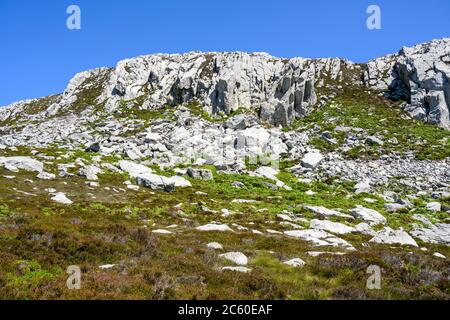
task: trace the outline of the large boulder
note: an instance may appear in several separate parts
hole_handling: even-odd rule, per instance
[[[323,155],[317,152],[309,152],[311,153],[307,153],[303,158],[301,162],[303,167],[307,168],[314,169],[318,166],[323,159]]]
[[[0,165],[11,171],[23,170],[32,172],[36,172],[40,173],[43,172],[44,167],[44,163],[29,157],[20,156],[16,157],[0,157]]]
[[[403,47],[398,54],[382,57],[369,62],[364,77],[365,83],[370,87],[388,92],[388,96],[395,99],[403,99],[407,101],[403,108],[413,117],[446,128],[450,128],[450,38],[446,39],[436,40],[409,48]]]
[[[119,161],[119,168],[130,175],[130,177],[134,178],[142,174],[149,174],[154,173],[152,169],[140,164],[125,160],[121,160],[123,161]]]
[[[356,208],[350,210],[351,213],[355,218],[363,220],[363,221],[368,223],[371,225],[385,224],[387,221],[385,217],[375,210],[367,208],[361,206],[357,206]]]
[[[438,224],[434,225],[430,224],[425,228],[417,228],[411,231],[411,235],[419,239],[424,242],[428,243],[437,244],[442,244],[450,247],[450,224]]]
[[[67,197],[64,193],[60,192],[57,193],[50,199],[61,204],[68,205],[74,204],[73,203],[73,201],[68,198]]]
[[[80,168],[79,172],[80,176],[84,177],[88,180],[92,181],[96,181],[98,180],[98,176],[97,175],[103,171],[99,168],[93,165],[90,165]]]
[[[151,173],[146,173],[140,174],[136,177],[137,184],[155,190],[163,190],[167,192],[171,192],[175,190],[175,187],[188,187],[192,186],[190,182],[185,179],[181,177],[176,176],[172,177],[167,177],[158,175]]]
[[[190,168],[187,170],[187,174],[191,177],[195,179],[204,180],[213,180],[213,174],[211,170],[207,169],[202,169]]]
[[[283,232],[288,236],[301,239],[307,241],[311,242],[317,246],[323,246],[342,247],[349,250],[354,250],[354,247],[350,243],[327,232],[322,230],[308,229],[306,230],[297,230],[287,231]]]
[[[385,244],[389,244],[410,245],[415,247],[419,247],[418,246],[415,240],[406,232],[402,230],[394,230],[388,227],[376,233],[375,237],[369,241],[373,243]]]
[[[220,254],[219,257],[227,260],[237,265],[246,266],[248,263],[248,259],[243,253],[239,252],[227,252],[229,253]]]

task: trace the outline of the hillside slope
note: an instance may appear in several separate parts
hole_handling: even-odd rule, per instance
[[[279,59],[264,53],[207,53],[193,52],[182,55],[150,55],[122,61],[114,68],[101,68],[76,74],[62,94],[19,102],[0,109],[0,299],[450,299],[450,142],[449,119],[450,39],[432,41],[361,65],[342,59]],[[83,272],[81,290],[68,290],[66,268],[77,264]],[[382,290],[370,290],[366,285],[368,267],[375,265],[382,269]]]

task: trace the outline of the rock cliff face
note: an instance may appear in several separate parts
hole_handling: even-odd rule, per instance
[[[248,54],[240,52],[230,53],[212,53],[206,54],[194,52],[182,55],[155,55],[141,57],[120,62],[112,74],[101,99],[106,101],[106,108],[110,111],[118,108],[122,99],[129,100],[144,96],[146,98],[141,108],[152,109],[165,105],[177,105],[191,102],[195,100],[202,104],[207,112],[211,114],[223,113],[228,114],[239,109],[257,109],[262,118],[275,125],[287,125],[295,119],[308,113],[317,100],[314,90],[315,73],[314,65],[308,64],[308,60],[302,59],[281,60],[263,53]]]
[[[414,118],[444,127],[449,128],[450,124],[449,116],[450,100],[450,39],[437,40],[410,48],[403,47],[398,54],[386,56],[369,62],[364,76],[365,82],[369,87],[388,92],[388,96],[395,99],[406,99],[405,110],[411,114]]]

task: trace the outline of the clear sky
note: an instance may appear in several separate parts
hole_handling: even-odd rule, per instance
[[[264,51],[279,57],[343,57],[359,63],[389,53],[397,52],[403,45],[411,45],[437,38],[450,37],[450,0],[370,0],[307,0],[130,0],[126,1],[112,0],[0,0],[0,106],[22,99],[38,97],[61,92],[75,73],[96,67],[113,66],[121,59],[152,53],[181,53],[193,50],[210,51]],[[382,30],[369,30],[366,26],[366,9],[371,4],[377,4],[382,10]],[[66,9],[71,3],[81,7],[81,30],[67,30],[66,25]]]

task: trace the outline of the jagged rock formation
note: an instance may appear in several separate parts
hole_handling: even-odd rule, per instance
[[[414,117],[449,128],[449,87],[450,39],[434,41],[408,49],[404,48],[397,54],[381,58],[362,65],[338,58],[322,59],[279,59],[264,53],[205,53],[193,52],[181,55],[156,54],[121,61],[115,68],[101,68],[79,73],[71,80],[63,94],[19,102],[0,109],[0,145],[13,146],[25,145],[42,146],[60,143],[69,148],[89,146],[95,144],[103,154],[123,154],[133,160],[151,157],[161,162],[173,165],[183,157],[191,157],[200,151],[195,157],[206,163],[229,167],[242,168],[242,156],[256,157],[268,153],[278,156],[283,153],[297,159],[307,152],[308,133],[285,133],[269,125],[286,127],[296,119],[305,116],[335,97],[342,90],[368,91],[366,87],[387,92],[391,98],[409,100],[405,107]],[[246,113],[230,117],[223,123],[213,123],[195,118],[188,107],[192,103],[210,115],[231,114],[238,109]],[[133,112],[164,111],[171,106],[177,106],[170,119],[160,117],[149,123],[140,118],[131,119],[128,115]]]
[[[403,47],[398,54],[386,56],[369,62],[364,76],[365,82],[369,87],[388,92],[388,96],[395,99],[404,99],[408,101],[404,106],[405,110],[411,114],[414,118],[444,127],[449,128],[450,124],[449,112],[450,106],[450,39],[437,40],[410,48]]]
[[[221,112],[228,114],[240,108],[247,109],[260,109],[260,116],[274,125],[287,125],[297,116],[301,116],[307,114],[316,101],[314,89],[314,79],[315,71],[313,65],[309,65],[305,59],[282,60],[263,53],[248,54],[240,52],[230,53],[212,53],[206,54],[194,52],[182,55],[159,55],[145,56],[120,62],[112,74],[100,100],[106,101],[106,108],[109,112],[119,107],[121,99],[130,100],[145,96],[145,101],[142,106],[143,109],[152,109],[167,105],[177,105],[198,100],[211,115]]]

